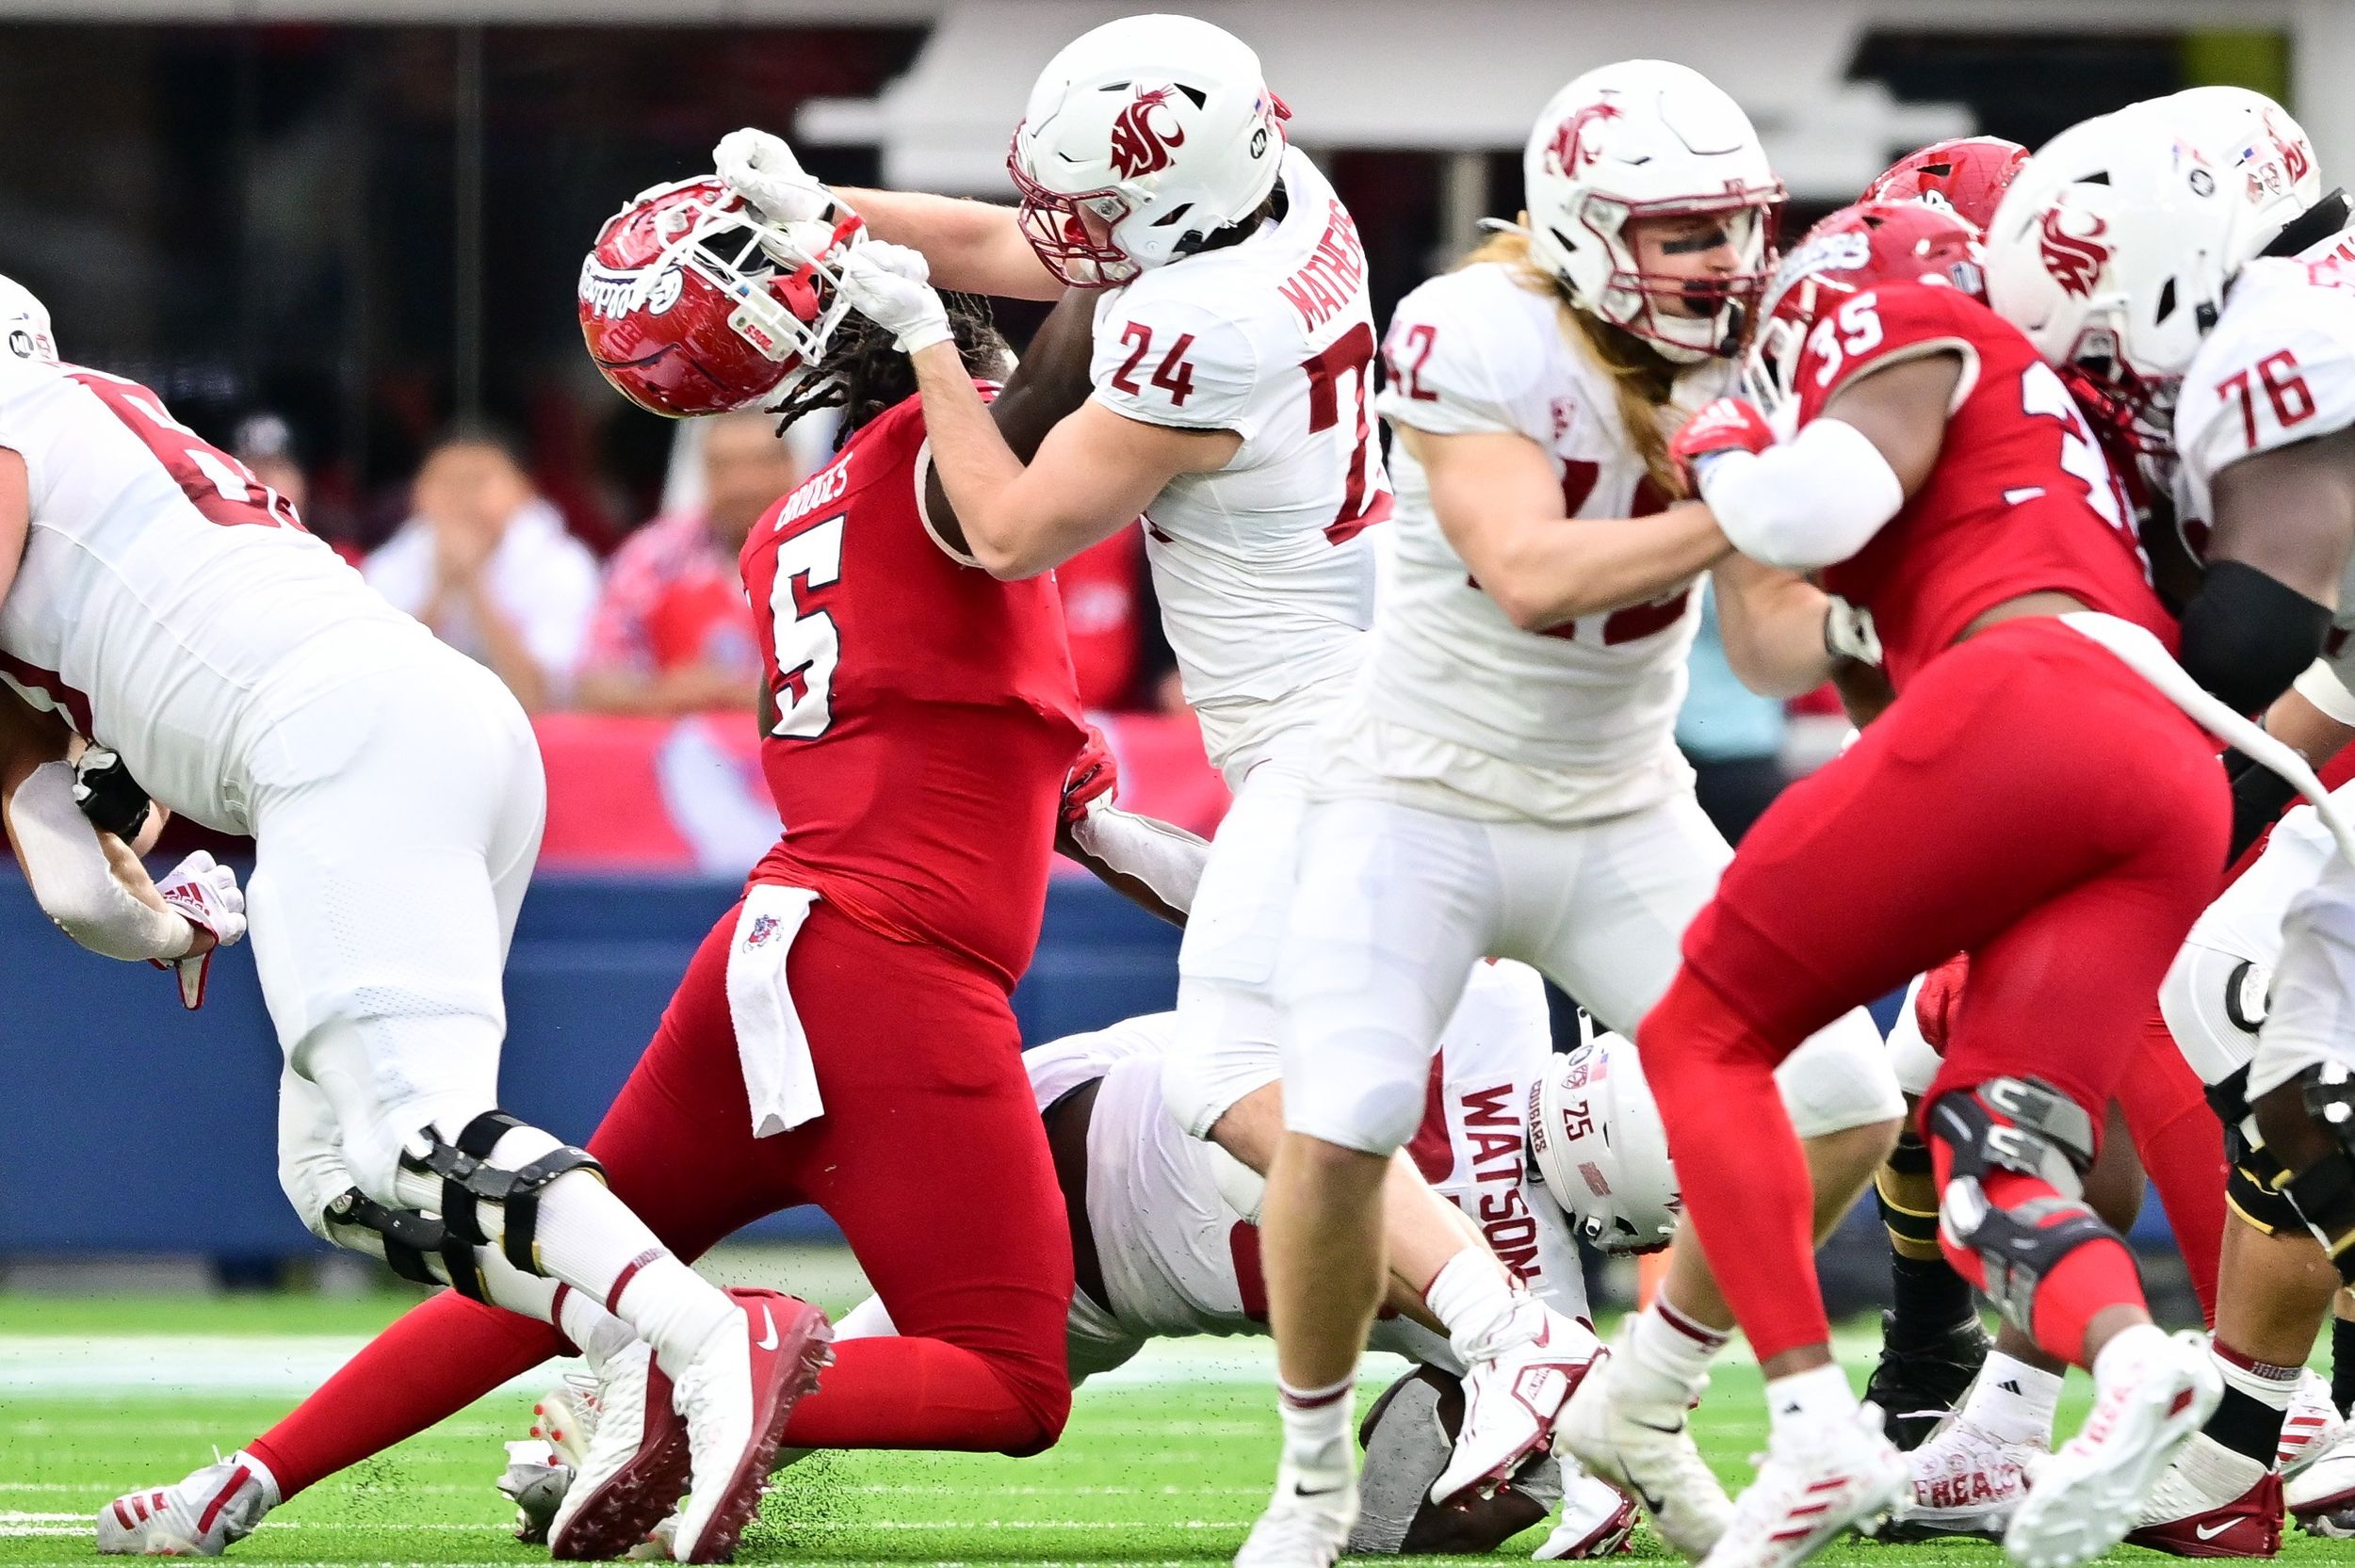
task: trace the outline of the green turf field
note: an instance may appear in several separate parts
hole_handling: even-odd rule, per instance
[[[1057,1564],[1222,1562],[1231,1554],[1262,1501],[1273,1461],[1275,1430],[1257,1344],[1231,1341],[1179,1349],[1109,1383],[1081,1390],[1064,1444],[1040,1458],[869,1455],[824,1458],[786,1473],[739,1554],[739,1561]],[[208,1301],[43,1301],[0,1296],[0,1563],[86,1563],[91,1559],[89,1517],[117,1492],[174,1480],[266,1427],[292,1399],[273,1388],[301,1386],[402,1304],[389,1296],[350,1301],[247,1296]],[[445,1426],[294,1500],[231,1555],[273,1563],[506,1564],[546,1559],[510,1538],[511,1509],[490,1485],[505,1461],[500,1440],[525,1435],[532,1396],[520,1390],[491,1397]],[[1697,1421],[1704,1447],[1722,1476],[1738,1482],[1763,1436],[1756,1367],[1730,1357]],[[1857,1542],[1825,1554],[1825,1562],[1997,1563],[1999,1551],[1974,1544],[1884,1546]],[[2348,1561],[2348,1544],[2290,1536],[2285,1560]],[[191,1367],[214,1391],[175,1390],[171,1367]],[[1632,1562],[1665,1557],[1657,1540],[1639,1531]],[[2081,1397],[2063,1408],[2066,1426],[2083,1412]],[[1843,1335],[1843,1346],[1860,1353],[1870,1341]],[[1543,1538],[1534,1531],[1519,1543],[1517,1556]]]

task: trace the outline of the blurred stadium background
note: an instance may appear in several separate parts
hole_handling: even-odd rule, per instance
[[[755,771],[751,717],[713,695],[750,688],[727,533],[745,483],[782,490],[610,395],[579,350],[573,282],[596,224],[635,190],[705,168],[714,139],[743,123],[788,133],[821,176],[1003,197],[1002,148],[1034,71],[1069,36],[1129,6],[964,0],[0,0],[0,267],[48,300],[67,356],[154,385],[181,417],[302,493],[310,524],[356,560],[436,528],[478,529],[487,545],[484,612],[514,618],[538,666],[511,675],[531,687],[552,784],[548,843],[511,971],[507,1103],[567,1137],[584,1137],[636,1056],[693,946],[777,829]],[[1558,84],[1593,62],[1664,54],[1710,73],[1751,111],[1795,197],[1785,234],[1845,200],[1894,155],[1930,139],[1982,130],[2035,144],[2082,116],[2195,82],[2237,81],[2289,103],[2332,171],[2355,169],[2355,7],[2333,0],[1987,0],[1950,9],[1906,0],[1686,0],[1646,6],[1571,0],[1300,0],[1185,6],[1250,38],[1366,234],[1379,311],[1467,244],[1480,216],[1514,210],[1527,119]],[[112,1282],[203,1288],[344,1281],[285,1207],[273,1180],[275,1049],[246,955],[231,954],[203,1014],[182,1015],[165,980],[84,955],[48,929],[12,870],[0,874],[0,997],[12,1117],[0,1147],[0,1290],[83,1290]],[[1130,805],[1209,831],[1224,801],[1169,686],[1135,539],[1105,546],[1065,575],[1084,687],[1115,740]],[[1033,1041],[1169,1004],[1176,936],[1077,876],[1059,880],[1020,1011]],[[1782,781],[1819,757],[1838,721],[1747,699],[1703,643],[1683,730],[1713,813],[1737,832]],[[1849,1306],[1881,1285],[1878,1243],[1860,1225],[1827,1273]],[[463,484],[428,464],[453,430],[478,468]],[[823,1237],[805,1218],[767,1234]]]

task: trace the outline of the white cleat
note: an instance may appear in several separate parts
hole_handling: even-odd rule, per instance
[[[2234,1452],[2203,1432],[2195,1434],[2177,1453],[2145,1503],[2124,1543],[2178,1556],[2269,1559],[2279,1554],[2284,1506],[2281,1478],[2262,1462]]]
[[[1787,1568],[1806,1560],[1846,1530],[1880,1516],[1906,1498],[1912,1475],[1905,1456],[1887,1438],[1878,1408],[1867,1402],[1839,1420],[1777,1432],[1753,1481],[1734,1504],[1732,1517],[1701,1568]]]
[[[2347,1422],[2285,1482],[2284,1493],[2289,1511],[2303,1530],[2314,1535],[2338,1538],[2355,1537],[2355,1422]]]
[[[1347,1470],[1311,1474],[1288,1463],[1280,1463],[1275,1495],[1234,1558],[1235,1568],[1329,1568],[1343,1553],[1358,1511],[1356,1480]]]
[[[2030,1493],[2016,1511],[2005,1539],[2006,1554],[2022,1568],[2072,1568],[2110,1551],[2129,1531],[2177,1452],[2199,1431],[2221,1398],[2222,1382],[2201,1335],[2163,1336],[2155,1328],[2125,1331],[2150,1339],[2136,1355],[2096,1381],[2095,1404],[2080,1431],[2038,1469]]]
[[[1687,1425],[1688,1407],[1682,1402],[1629,1399],[1620,1392],[1621,1373],[1614,1353],[1605,1350],[1597,1355],[1584,1378],[1558,1414],[1555,1426],[1555,1451],[1579,1462],[1593,1475],[1622,1489],[1641,1504],[1668,1545],[1689,1559],[1698,1560],[1715,1547],[1732,1514],[1734,1505],[1700,1454]]]
[[[727,1291],[739,1312],[729,1323],[710,1336],[674,1378],[674,1408],[685,1428],[690,1481],[689,1499],[679,1511],[672,1553],[683,1562],[725,1561],[731,1557],[743,1528],[755,1514],[791,1410],[816,1385],[820,1372],[833,1360],[831,1324],[817,1306],[779,1292],[739,1287]],[[661,1520],[661,1513],[642,1521],[625,1548],[637,1545]]]
[[[1999,1541],[2027,1491],[2033,1467],[2049,1456],[2043,1446],[2005,1442],[1957,1413],[1949,1414],[1908,1458],[1911,1472],[1910,1495],[1879,1537],[1886,1540],[1915,1540],[1937,1536],[1969,1536]]]
[[[1462,1379],[1466,1411],[1448,1463],[1430,1491],[1430,1500],[1437,1505],[1493,1495],[1530,1457],[1551,1448],[1557,1415],[1602,1350],[1600,1340],[1585,1326],[1527,1298],[1515,1312],[1516,1329],[1488,1354],[1470,1359]]]
[[[553,1556],[561,1560],[612,1560],[644,1538],[651,1526],[670,1511],[686,1486],[686,1433],[673,1410],[672,1386],[643,1342],[635,1342],[608,1357],[596,1379],[592,1399],[597,1412],[560,1502],[551,1519],[546,1535]]]
[[[1533,1560],[1544,1561],[1598,1560],[1610,1557],[1623,1550],[1635,1524],[1634,1502],[1607,1482],[1566,1465],[1564,1473],[1564,1496],[1555,1524],[1545,1541],[1532,1554]]]
[[[525,1544],[544,1545],[575,1476],[584,1464],[597,1413],[594,1377],[575,1373],[536,1403],[528,1440],[505,1444],[509,1463],[495,1485],[517,1507],[516,1540]]]
[[[2347,1427],[2331,1398],[2330,1382],[2310,1368],[2302,1370],[2286,1413],[2274,1468],[2287,1480],[2319,1457],[2338,1440]]]
[[[191,1556],[219,1557],[227,1547],[250,1535],[267,1512],[280,1501],[274,1482],[263,1468],[241,1454],[202,1468],[173,1487],[125,1494],[99,1511],[95,1548],[102,1555]]]

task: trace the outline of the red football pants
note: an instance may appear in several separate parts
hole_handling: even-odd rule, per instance
[[[680,1256],[690,1260],[753,1219],[804,1203],[819,1205],[840,1226],[901,1336],[847,1342],[787,1427],[787,1447],[1039,1451],[1059,1437],[1071,1402],[1064,1337],[1074,1273],[1064,1207],[1008,999],[988,978],[933,949],[885,940],[820,902],[813,908],[788,956],[788,984],[809,1042],[825,1109],[820,1119],[776,1137],[755,1140],[724,989],[736,912],[723,918],[698,949],[649,1047],[589,1144],[617,1194]],[[554,1328],[445,1292],[405,1315],[254,1447],[288,1495],[441,1419],[567,1347]]]
[[[2229,829],[2227,794],[2212,744],[2165,700],[2101,647],[2047,617],[2003,622],[1941,655],[1846,753],[1786,792],[1751,830],[1713,900],[1687,930],[1679,978],[1639,1028],[1639,1049],[1665,1122],[1688,1212],[1730,1303],[1762,1359],[1829,1338],[1812,1266],[1810,1185],[1801,1151],[1773,1085],[1773,1068],[1814,1029],[1961,950],[1973,967],[1929,1099],[2000,1075],[2038,1076],[2088,1108],[2096,1127],[2137,1050],[2139,1027],[2172,954],[2213,892]]]

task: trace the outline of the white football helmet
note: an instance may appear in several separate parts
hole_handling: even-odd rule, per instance
[[[2255,134],[2247,105],[2211,91],[2145,101],[2071,127],[2038,152],[2016,176],[1985,236],[1990,304],[2027,333],[2048,363],[2082,371],[2100,396],[2115,401],[2145,445],[2164,442],[2180,376],[2220,313],[2230,281],[2312,202],[2313,159],[2301,135]]]
[[[1681,1210],[1680,1188],[1669,1157],[1666,1135],[1632,1040],[1606,1031],[1556,1059],[1530,1091],[1527,1140],[1547,1193],[1574,1220],[1584,1239],[1602,1252],[1617,1253],[1650,1252],[1669,1244]]]
[[[16,357],[56,363],[59,358],[47,308],[29,289],[10,279],[0,275],[0,340]]]
[[[2325,194],[2317,155],[2303,127],[2283,106],[2266,95],[2246,88],[2228,85],[2207,85],[2182,89],[2156,102],[2173,105],[2192,113],[2244,117],[2251,136],[2269,140],[2294,190],[2298,211],[2310,210]]]
[[[1648,339],[1667,357],[1683,364],[1738,353],[1746,313],[1766,283],[1773,217],[1786,196],[1746,114],[1724,91],[1687,66],[1639,58],[1597,68],[1569,82],[1540,112],[1524,153],[1526,228],[1533,260],[1556,279],[1573,304],[1604,321]],[[1645,271],[1624,235],[1632,218],[1722,214],[1742,268],[1712,285]],[[1705,318],[1659,309],[1666,299],[1692,300],[1700,287],[1717,307]]]
[[[1278,178],[1289,110],[1267,88],[1258,56],[1239,39],[1207,22],[1173,15],[1142,15],[1109,23],[1079,37],[1053,57],[1037,80],[1009,152],[1008,168],[1022,199],[1018,218],[1025,235],[1051,272],[1072,287],[1113,286],[1183,255],[1204,238],[1246,218],[1265,202]],[[1097,221],[1102,239],[1090,233],[1085,218]]]

